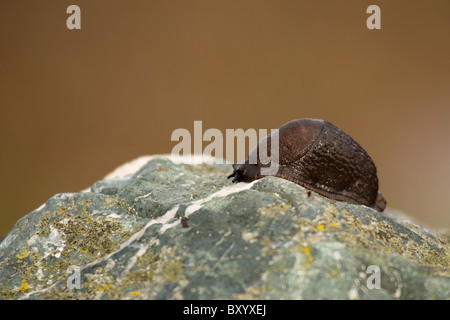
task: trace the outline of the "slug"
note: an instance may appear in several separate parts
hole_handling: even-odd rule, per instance
[[[261,161],[258,152],[263,147],[270,151],[271,142],[273,133],[261,140],[255,148],[249,153],[249,157],[243,162],[232,165],[234,170],[227,178],[233,178],[232,182],[249,182],[262,178],[267,175],[271,175],[286,179],[315,192],[332,199],[371,207],[381,212],[386,208],[386,201],[379,190],[379,186],[376,167],[369,155],[358,143],[340,129],[327,121],[315,119],[297,119],[283,125],[277,130],[279,151],[276,173],[263,175],[260,170],[269,166],[266,161]],[[257,159],[254,164],[248,159]]]

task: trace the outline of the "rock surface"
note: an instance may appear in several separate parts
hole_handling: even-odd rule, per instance
[[[393,212],[380,213],[373,209],[328,199],[288,181],[272,176],[250,183],[231,184],[225,177],[232,171],[230,165],[178,165],[163,157],[144,157],[123,166],[84,192],[59,194],[52,197],[43,205],[18,221],[13,229],[0,245],[0,298],[5,299],[450,299],[450,243],[448,234],[428,230],[398,216]]]

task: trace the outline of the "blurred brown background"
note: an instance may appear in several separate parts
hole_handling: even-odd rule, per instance
[[[203,129],[252,128],[277,128],[287,121],[298,118],[322,118],[335,124],[353,137],[368,151],[378,168],[381,189],[388,201],[388,207],[399,209],[429,227],[450,227],[448,204],[450,182],[450,1],[425,0],[367,1],[360,0],[284,1],[277,0],[125,1],[67,1],[55,0],[37,1],[5,0],[0,3],[0,142],[1,146],[0,233],[7,233],[19,218],[37,208],[55,193],[80,191],[125,162],[142,155],[170,152],[175,143],[170,140],[172,131],[183,127],[193,132],[193,120],[203,120]],[[381,7],[381,30],[368,30],[366,8],[373,3]],[[81,30],[68,30],[66,7],[76,3],[81,9]]]

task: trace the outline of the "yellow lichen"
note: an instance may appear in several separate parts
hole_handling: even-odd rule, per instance
[[[18,259],[22,259],[26,258],[29,254],[27,250],[22,251],[19,255],[18,253],[16,256]]]
[[[324,224],[320,224],[318,227],[314,228],[314,231],[323,231],[325,229],[325,225]]]
[[[29,285],[26,280],[22,280],[22,284],[19,289],[22,291],[25,291],[29,289]]]
[[[303,264],[305,266],[311,263],[312,263],[313,259],[309,248],[307,247],[300,247],[298,248],[299,250],[304,252],[307,258],[307,262]]]

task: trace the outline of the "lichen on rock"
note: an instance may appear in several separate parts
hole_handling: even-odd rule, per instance
[[[292,182],[274,177],[268,177],[249,183],[232,184],[226,178],[232,166],[213,164],[191,165],[174,163],[165,157],[153,157],[137,168],[129,165],[117,176],[96,182],[90,189],[79,193],[56,194],[39,208],[22,218],[0,245],[0,298],[5,299],[450,299],[449,238],[446,233],[426,229],[398,216],[394,211],[379,212],[370,208],[332,200],[311,192]],[[79,267],[80,288],[70,286],[72,279],[71,266]],[[378,270],[377,278],[368,270]],[[369,284],[378,281],[379,289]]]

